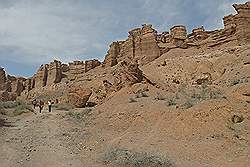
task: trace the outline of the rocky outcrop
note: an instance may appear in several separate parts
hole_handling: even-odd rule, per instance
[[[33,77],[33,84],[34,88],[40,88],[46,86],[48,74],[48,64],[44,64],[46,65],[41,65],[37,72]]]
[[[75,106],[76,107],[84,107],[87,102],[89,99],[92,93],[93,92],[89,89],[78,86],[76,87],[74,87],[70,88],[69,92],[67,96],[67,103]]]
[[[3,90],[7,89],[5,87],[5,85],[7,80],[6,75],[4,69],[5,68],[0,67],[0,91]]]
[[[93,69],[101,64],[98,60],[94,59],[95,60],[86,60],[85,63],[85,73],[91,70],[92,69]]]
[[[32,80],[33,79],[29,78],[25,80],[24,83],[24,90],[29,91],[32,89]]]
[[[70,62],[68,68],[66,75],[69,80],[74,80],[79,76],[82,74],[83,74],[100,65],[101,65],[101,62],[97,61],[99,60],[94,59],[94,60],[78,61]]]
[[[6,76],[6,74],[3,68],[0,68],[0,101],[4,101],[15,100],[16,97],[19,96],[24,89],[24,85],[23,84],[25,80],[25,78],[11,76],[9,75]]]
[[[230,42],[242,44],[249,43],[250,37],[250,31],[249,27],[250,23],[250,2],[243,4],[237,4],[233,5],[238,14],[223,17],[224,25],[224,29],[212,31],[206,31],[203,26],[193,29],[191,34],[188,34],[185,26],[181,25],[175,25],[168,31],[158,34],[151,24],[143,24],[141,28],[136,28],[129,31],[127,40],[121,41],[116,41],[111,44],[104,61],[102,67],[104,71],[102,76],[103,86],[100,82],[100,85],[105,87],[106,92],[112,92],[121,89],[122,87],[131,85],[135,83],[142,82],[145,78],[139,68],[153,61],[165,53],[173,49],[180,48],[175,51],[192,47],[199,49],[210,49],[223,44]],[[74,61],[67,64],[63,64],[59,61],[55,60],[48,64],[41,65],[33,77],[27,79],[10,76],[7,77],[3,68],[0,68],[0,91],[3,92],[5,99],[10,99],[14,96],[18,96],[23,93],[26,97],[36,97],[43,91],[48,89],[53,92],[59,87],[65,88],[67,93],[69,84],[84,81],[89,81],[99,77],[90,72],[89,71],[97,67],[101,64],[99,61],[94,59],[95,60],[78,61]],[[209,83],[216,77],[208,75],[206,75],[213,72],[206,69],[192,78],[198,84]],[[166,66],[167,62],[163,60],[162,67]],[[106,74],[110,72],[110,78],[105,78]],[[79,103],[83,104],[85,100],[81,99]],[[78,96],[73,94],[71,100]],[[77,92],[84,93],[79,90],[76,91]],[[114,67],[110,69],[106,67]]]
[[[187,46],[184,46],[184,43],[187,38],[187,31],[185,26],[181,25],[177,25],[173,27],[170,30],[170,34],[171,40],[170,38],[171,43],[175,45],[177,47],[185,48]]]
[[[209,37],[208,32],[206,32],[203,26],[198,28],[193,29],[191,34],[190,34],[188,38],[190,39],[188,40],[195,41],[201,41],[207,39]]]
[[[0,101],[12,101],[16,99],[16,95],[10,92],[6,91],[0,91]]]
[[[113,42],[110,46],[109,51],[108,49],[108,53],[105,58],[104,63],[103,61],[104,66],[107,66],[111,67],[117,64],[118,64],[118,60],[117,59],[120,53],[120,44],[117,40],[117,42]]]
[[[47,67],[48,67],[48,71],[47,69],[48,73],[47,78],[46,85],[52,85],[60,82],[62,78],[62,65],[60,61],[54,60],[54,61],[50,63]]]
[[[154,60],[160,56],[160,50],[158,45],[157,44],[157,33],[152,27],[152,25],[148,25],[144,24],[142,28],[142,32],[141,43],[140,42],[141,48],[140,46],[141,51],[141,55],[137,56],[139,57],[135,59],[138,60],[139,64],[142,65],[146,64],[153,61]]]
[[[249,43],[250,41],[250,27],[249,29],[250,21],[250,2],[246,2],[245,4],[234,4],[233,6],[237,12],[237,13],[233,18],[234,21],[236,25],[236,35],[238,40],[243,43]]]
[[[27,80],[24,78],[11,76],[9,75],[7,76],[9,83],[10,81],[10,86],[11,90],[8,92],[11,92],[17,95],[18,96],[20,96],[22,92],[22,90],[23,92],[25,88],[24,86],[24,82]]]
[[[104,66],[113,66],[117,64],[122,61],[138,61],[139,65],[144,65],[152,61],[160,56],[160,49],[158,45],[157,44],[157,32],[152,27],[152,25],[148,24],[144,24],[141,28],[137,28],[130,31],[129,30],[129,35],[127,40],[124,41],[114,42],[110,45],[110,48],[107,55],[106,56],[104,62]]]
[[[144,78],[142,71],[139,68],[137,62],[131,62],[121,61],[117,66],[117,67],[112,73],[113,78],[108,80],[104,80],[103,83],[104,88],[107,93],[114,91],[117,91],[126,86],[130,86],[136,83],[137,83],[141,82]]]
[[[223,19],[224,27],[224,31],[223,29],[224,33],[226,33],[227,35],[231,35],[235,33],[236,29],[236,25],[234,21],[234,17],[231,13],[231,15],[225,16]]]
[[[68,78],[71,80],[75,79],[76,76],[81,74],[84,73],[85,73],[85,62],[83,61],[73,61],[75,62],[70,62],[69,65],[69,71]]]

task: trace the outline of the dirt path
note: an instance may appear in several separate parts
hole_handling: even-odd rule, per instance
[[[71,145],[65,144],[67,140],[71,138],[63,134],[63,127],[60,121],[61,121],[60,116],[66,113],[63,111],[55,111],[51,113],[45,112],[41,114],[34,114],[34,113],[17,118],[8,118],[9,123],[10,127],[0,127],[0,161],[1,167],[34,167],[32,166],[41,167],[69,167],[67,166],[81,167],[85,164],[80,160],[80,156],[72,151]]]

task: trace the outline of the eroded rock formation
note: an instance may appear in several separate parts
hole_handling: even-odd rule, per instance
[[[6,80],[6,75],[4,69],[5,68],[0,67],[0,91],[3,90],[5,90],[5,86],[6,82],[7,78]]]
[[[243,4],[237,4],[233,5],[238,14],[223,17],[224,28],[220,30],[206,31],[203,26],[193,29],[189,35],[184,25],[175,25],[168,31],[159,33],[153,28],[151,24],[143,24],[141,28],[136,28],[129,31],[127,40],[121,41],[116,41],[111,44],[103,63],[102,63],[97,60],[75,61],[71,62],[68,64],[64,64],[57,60],[50,63],[41,65],[35,74],[31,77],[27,79],[18,77],[9,76],[7,77],[3,68],[0,68],[0,82],[1,100],[3,99],[8,100],[20,95],[26,98],[34,98],[42,94],[44,90],[50,90],[52,92],[59,89],[66,89],[68,92],[68,86],[72,83],[83,81],[90,81],[94,78],[103,77],[100,84],[105,87],[105,92],[111,92],[119,90],[123,87],[131,85],[135,83],[141,82],[145,79],[140,68],[143,66],[148,64],[167,52],[171,51],[173,49],[184,51],[186,49],[193,48],[197,49],[201,48],[208,49],[230,42],[234,42],[243,45],[250,42],[250,2]],[[79,104],[76,106],[83,106],[83,105],[90,94],[88,90],[86,94],[82,90],[74,89],[71,94],[74,94],[70,97],[72,104],[75,99]],[[204,71],[194,78],[198,84],[212,80],[214,76],[207,75],[212,71]],[[90,71],[99,66],[99,71],[106,71],[102,75],[97,76]],[[163,61],[161,65],[162,67],[166,66],[167,61]],[[108,72],[111,79],[104,77]],[[92,85],[88,85],[85,87],[95,87]],[[91,78],[92,74],[96,77]]]
[[[144,65],[152,61],[160,56],[160,49],[158,45],[157,44],[157,34],[156,30],[152,29],[152,25],[143,24],[142,28],[137,28],[130,31],[129,30],[129,35],[127,40],[124,41],[114,42],[111,44],[108,53],[105,58],[104,63],[105,66],[113,66],[122,61],[133,61],[137,60],[140,65]]]
[[[38,88],[46,86],[48,74],[48,64],[44,64],[46,65],[41,65],[37,72],[34,76],[33,78],[34,86],[33,84],[34,88]]]
[[[67,103],[68,103],[75,106],[76,107],[84,107],[90,97],[92,93],[91,89],[85,88],[79,86],[77,87],[71,87],[69,90],[69,92],[67,96]]]
[[[59,83],[61,81],[62,77],[62,63],[60,61],[54,60],[54,61],[50,63],[47,67],[48,67],[48,68],[47,72],[48,70],[46,85],[52,85],[56,83]]]

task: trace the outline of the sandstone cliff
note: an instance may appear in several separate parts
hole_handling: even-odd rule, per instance
[[[94,91],[93,96],[99,96],[106,97],[110,92],[104,95],[97,94],[104,91],[108,86],[110,90],[119,90],[119,84],[122,88],[129,83],[136,83],[142,81],[141,77],[143,73],[140,69],[166,54],[178,56],[178,49],[182,52],[190,52],[195,50],[200,54],[207,51],[212,50],[231,43],[234,45],[245,45],[249,44],[250,34],[250,2],[243,4],[237,4],[233,5],[238,14],[223,17],[224,28],[219,30],[210,31],[206,31],[203,26],[195,28],[189,35],[184,25],[176,25],[171,28],[169,32],[158,33],[150,24],[143,24],[141,28],[136,28],[129,31],[127,40],[121,41],[116,41],[111,44],[103,63],[96,60],[80,60],[64,64],[57,60],[47,64],[43,64],[32,77],[26,79],[10,76],[6,76],[4,69],[0,68],[0,91],[4,93],[4,97],[10,96],[5,100],[14,99],[18,96],[22,99],[29,99],[42,97],[47,93],[67,89],[69,85],[82,84]],[[209,70],[202,73],[195,73],[194,80],[199,83],[219,76],[219,72],[212,75],[213,71]],[[173,78],[176,82],[180,82],[181,78]],[[167,65],[166,59],[161,65],[163,66]],[[136,71],[129,71],[133,69]],[[59,95],[55,97],[61,97]]]

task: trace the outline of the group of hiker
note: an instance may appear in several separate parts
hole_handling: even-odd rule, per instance
[[[41,113],[43,108],[44,108],[45,104],[44,101],[40,100],[38,100],[34,99],[32,102],[32,104],[34,108],[35,109],[38,105],[39,109],[40,114]],[[54,101],[53,103],[50,99],[47,103],[49,112],[53,111],[52,110],[52,104],[54,104]]]

